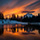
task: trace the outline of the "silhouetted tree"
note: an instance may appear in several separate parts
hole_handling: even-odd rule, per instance
[[[4,19],[3,13],[1,11],[0,14],[0,19]]]
[[[12,18],[10,19],[15,20],[16,18],[15,14],[12,14]]]

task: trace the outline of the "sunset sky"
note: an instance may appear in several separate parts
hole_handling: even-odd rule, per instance
[[[37,14],[40,13],[40,0],[0,0],[0,12],[2,12],[4,16],[7,15],[11,14],[9,15],[13,14],[17,15],[22,16],[26,15],[26,13],[22,13],[22,11],[35,11],[35,12],[31,14],[35,15],[39,15]]]

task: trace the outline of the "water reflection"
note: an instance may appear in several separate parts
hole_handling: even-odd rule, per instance
[[[37,30],[40,35],[40,26],[36,25],[26,25],[24,28],[24,30],[28,31],[26,32],[31,32]]]
[[[30,34],[34,35],[38,34],[36,35],[40,36],[40,26],[36,25],[38,26],[34,25],[26,25],[16,24],[14,25],[0,25],[0,35],[3,35],[1,34],[6,35],[12,34],[13,35],[21,36],[21,37],[26,34],[26,35],[30,35],[28,34],[32,35]]]
[[[4,33],[2,32],[6,32],[5,31],[14,33],[17,32],[22,32],[20,31],[24,32],[28,32],[29,33],[33,31],[38,30],[39,35],[40,33],[40,26],[36,26],[32,25],[31,26],[27,25],[15,24],[17,25],[1,25],[0,28],[0,35]]]
[[[2,35],[4,31],[3,25],[0,25],[0,35]]]

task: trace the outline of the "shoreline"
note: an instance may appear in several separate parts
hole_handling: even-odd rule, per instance
[[[40,25],[40,22],[21,22],[14,20],[0,20],[0,25],[11,24],[18,24],[29,25],[27,24],[36,25]]]

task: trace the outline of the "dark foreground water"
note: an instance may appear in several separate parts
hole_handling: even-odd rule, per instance
[[[40,40],[40,26],[32,25],[26,25],[16,24],[14,25],[0,25],[0,40]]]

